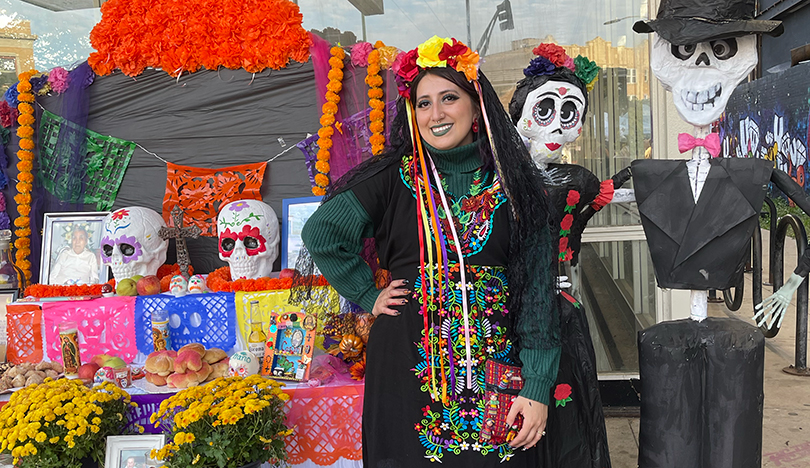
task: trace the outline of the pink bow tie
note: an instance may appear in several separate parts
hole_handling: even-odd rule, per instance
[[[699,146],[703,147],[710,153],[712,157],[716,157],[720,154],[721,148],[721,142],[718,133],[711,133],[704,139],[698,138],[686,133],[680,133],[678,136],[678,145],[680,153],[684,153]]]

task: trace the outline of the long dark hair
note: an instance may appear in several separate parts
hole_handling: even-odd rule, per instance
[[[520,119],[525,102],[529,93],[551,80],[567,82],[576,86],[580,89],[585,99],[583,112],[581,118],[583,121],[588,110],[588,92],[584,83],[568,67],[558,67],[553,74],[547,75],[527,76],[518,83],[515,91],[509,105],[509,112],[513,124],[516,125]]]
[[[517,322],[518,329],[525,331],[518,336],[518,346],[525,348],[551,348],[559,345],[559,317],[554,286],[556,282],[555,255],[552,231],[559,224],[552,214],[541,174],[532,161],[525,146],[486,76],[479,70],[478,79],[501,169],[501,182],[510,198],[510,243],[507,273],[510,286],[508,307]],[[406,108],[406,100],[400,97],[397,101],[397,113],[393,121],[386,151],[360,164],[328,187],[324,203],[336,195],[361,183],[394,164],[399,164],[403,156],[414,152]],[[474,85],[460,73],[448,67],[422,69],[411,85],[411,99],[415,100],[417,84],[429,73],[453,82],[470,95],[476,104],[480,100]],[[484,168],[495,168],[494,158],[489,139],[483,137],[479,147]],[[298,271],[302,277],[312,273],[312,262],[299,255]],[[298,300],[294,291],[290,300]]]

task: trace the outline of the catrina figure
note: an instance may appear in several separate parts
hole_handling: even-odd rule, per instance
[[[748,246],[770,183],[775,185],[804,211],[810,213],[810,201],[802,189],[769,160],[742,158],[717,158],[721,150],[719,134],[711,133],[711,123],[720,117],[733,90],[757,65],[757,34],[779,35],[783,28],[779,21],[754,20],[755,0],[662,0],[656,20],[636,22],[635,32],[652,33],[651,69],[665,89],[672,92],[675,106],[681,118],[694,126],[694,135],[680,134],[678,140],[680,153],[691,152],[690,160],[637,160],[631,164],[638,207],[653,261],[659,287],[691,290],[691,319],[662,322],[639,334],[639,354],[642,397],[639,446],[639,467],[757,468],[761,466],[764,337],[758,328],[735,319],[707,317],[707,289],[726,289],[739,282],[748,253]],[[775,295],[767,299],[765,310],[757,318],[762,320],[782,311],[781,304],[788,300],[810,269],[809,250],[789,281]]]
[[[564,145],[579,138],[588,108],[588,94],[598,77],[599,66],[582,56],[572,60],[559,45],[544,43],[534,49],[535,56],[524,71],[525,78],[519,82],[509,106],[510,114],[535,163],[541,170],[553,210],[559,222],[558,261],[560,275],[566,275],[567,264],[577,265],[581,235],[589,219],[619,192],[621,201],[632,201],[632,191],[618,189],[630,176],[629,169],[625,169],[609,180],[602,182],[590,171],[577,164],[558,164]],[[552,389],[547,436],[544,440],[545,465],[560,468],[603,468],[611,466],[596,370],[595,354],[582,304],[568,293],[561,292],[561,361],[556,381]],[[561,283],[568,279],[561,276]]]

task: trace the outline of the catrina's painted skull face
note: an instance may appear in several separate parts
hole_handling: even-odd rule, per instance
[[[532,157],[536,163],[543,166],[559,159],[564,145],[577,139],[581,132],[582,126],[582,116],[585,106],[585,98],[579,87],[564,81],[550,80],[529,93],[524,104],[520,120],[517,125],[518,132],[529,141],[530,151]]]
[[[278,255],[278,245],[280,240],[278,219],[274,211],[269,205],[257,200],[240,200],[225,205],[219,213],[217,223],[219,243],[219,258],[229,263],[232,279],[240,278],[255,279],[268,276],[272,270],[273,264]]]
[[[750,35],[686,45],[675,45],[654,34],[653,47],[650,58],[652,71],[666,89],[672,93],[675,106],[681,118],[692,125],[703,127],[717,120],[723,112],[731,94],[736,87],[753,69],[757,64],[756,35]]]
[[[114,276],[117,281],[139,275],[143,276],[156,275],[158,268],[165,263],[168,241],[160,238],[159,233],[160,228],[167,226],[160,215],[151,209],[140,207],[127,207],[115,211],[105,217],[103,237],[101,243],[101,254],[103,262],[111,267]]]

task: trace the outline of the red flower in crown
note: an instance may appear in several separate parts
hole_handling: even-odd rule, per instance
[[[561,229],[566,231],[570,230],[573,222],[573,216],[570,214],[566,214],[568,215],[565,215],[561,222]]]
[[[469,50],[467,46],[453,38],[452,40],[453,44],[451,45],[445,43],[441,51],[438,56],[440,60],[446,60],[449,67],[456,68],[457,62],[458,64],[456,57],[462,56]]]
[[[560,46],[550,43],[542,43],[533,49],[533,53],[538,56],[542,56],[552,62],[555,66],[560,67],[564,65],[568,56],[564,49]]]
[[[580,199],[580,195],[578,192],[574,190],[570,190],[568,193],[566,201],[566,205],[570,206],[574,206],[578,203]]]
[[[419,71],[417,64],[418,53],[418,49],[413,49],[413,50],[406,52],[398,72],[398,75],[406,81],[410,82],[418,75]]]

